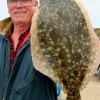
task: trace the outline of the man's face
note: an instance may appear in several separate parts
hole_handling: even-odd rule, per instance
[[[32,16],[33,15],[35,11],[34,10],[36,9],[34,9],[36,5],[35,1],[36,3],[36,0],[34,0],[34,2],[31,0],[8,0],[7,3],[8,7],[8,11],[10,15],[13,22],[14,23],[20,23],[20,22],[24,23],[22,22],[26,23],[26,24],[31,22]]]

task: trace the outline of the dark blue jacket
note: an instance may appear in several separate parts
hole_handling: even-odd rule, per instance
[[[4,35],[0,35],[0,100],[33,100],[57,100],[56,88],[56,84],[49,78],[41,73],[35,70],[34,65],[33,66],[32,59],[30,49],[30,42],[28,41],[21,49],[18,53],[14,63],[14,67],[11,71],[10,69],[9,58],[10,60],[9,55],[10,55],[9,42]]]

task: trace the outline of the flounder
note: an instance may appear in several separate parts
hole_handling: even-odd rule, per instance
[[[67,100],[80,100],[81,98],[80,94],[80,90],[83,85],[85,82],[84,81],[88,75],[88,74],[94,65],[95,51],[95,45],[96,41],[98,41],[97,37],[92,28],[86,12],[84,14],[84,8],[80,2],[80,0],[41,0],[40,3],[39,11],[34,15],[32,20],[31,37],[31,48],[33,63],[34,64],[36,69],[48,76],[56,82],[62,85],[64,93],[66,94],[67,98]]]

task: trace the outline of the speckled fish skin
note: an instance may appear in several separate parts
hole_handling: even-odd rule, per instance
[[[37,30],[38,28],[37,37],[39,42],[40,48],[43,54],[42,56],[45,58],[45,62],[47,63],[47,69],[52,69],[54,72],[56,77],[58,77],[60,83],[63,84],[65,93],[67,93],[67,100],[81,100],[81,97],[79,92],[82,84],[82,82],[88,69],[88,65],[90,61],[91,51],[91,47],[89,31],[87,27],[86,21],[80,9],[74,0],[41,0],[40,3],[39,13],[37,21]],[[34,59],[33,62],[34,64]]]

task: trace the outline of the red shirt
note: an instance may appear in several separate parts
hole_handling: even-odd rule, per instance
[[[10,45],[10,67],[13,68],[14,63],[16,56],[18,52],[24,44],[28,41],[29,37],[29,30],[20,35],[17,46],[16,50],[14,50],[14,44],[12,39],[11,34],[7,33],[6,36],[8,38]]]

